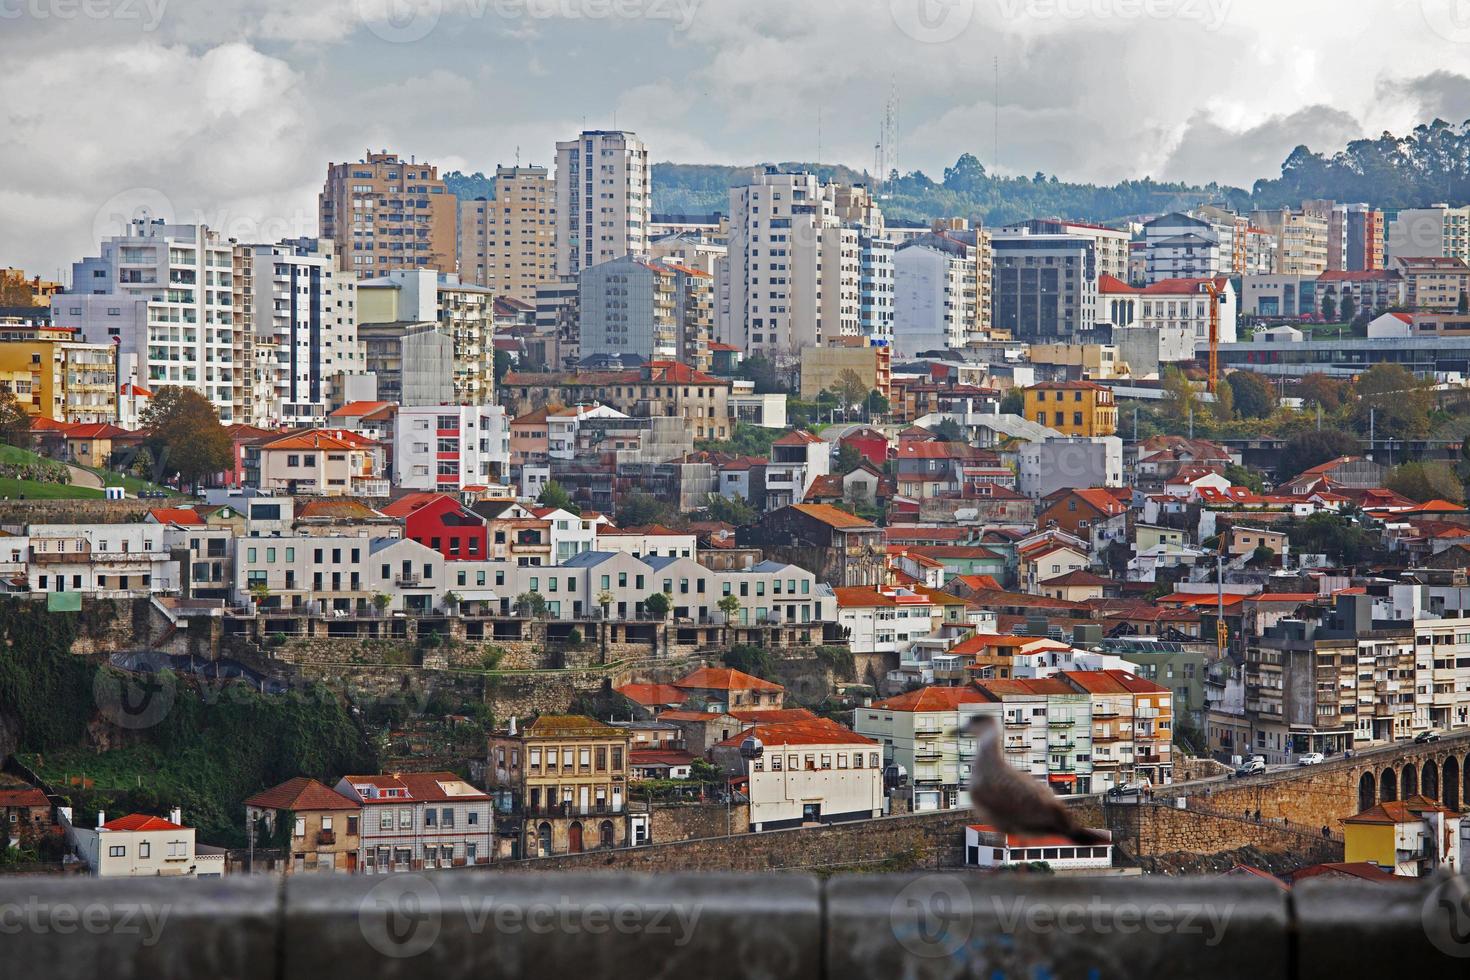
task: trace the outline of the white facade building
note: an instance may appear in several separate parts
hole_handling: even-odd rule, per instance
[[[925,351],[964,348],[975,337],[977,284],[974,249],[951,237],[937,233],[911,239],[897,248],[894,258],[895,286],[894,345],[897,358],[912,358]]]
[[[1115,436],[1101,437],[1073,437],[1057,436],[1022,445],[1018,450],[1017,491],[1034,500],[1039,500],[1056,490],[1071,487],[1123,487],[1123,449],[1121,439]]]
[[[236,282],[241,331],[250,329],[252,345],[240,345],[242,362],[236,365],[237,372],[250,372],[253,366],[243,360],[256,343],[263,342],[274,356],[274,370],[261,380],[272,394],[269,405],[253,405],[251,423],[259,425],[319,426],[325,423],[327,413],[342,404],[341,375],[363,373],[366,362],[357,336],[356,273],[339,270],[331,239],[302,238],[269,245],[236,245],[249,271],[248,282]]]
[[[344,776],[334,788],[339,794],[363,804],[358,867],[366,874],[488,865],[492,854],[493,813],[490,796],[449,772],[349,776]]]
[[[651,221],[651,173],[647,147],[634,133],[621,131],[584,131],[577,139],[557,143],[556,189],[556,274],[561,277],[576,277],[582,270],[633,253],[648,253]]]
[[[79,328],[83,341],[96,344],[117,344],[119,353],[119,382],[137,384],[154,391],[163,386],[191,387],[204,395],[219,412],[223,423],[235,422],[237,372],[246,368],[235,363],[235,311],[233,291],[233,246],[205,225],[175,225],[158,220],[134,219],[125,235],[110,237],[101,243],[100,255],[74,263],[72,291],[51,297],[55,323]]]
[[[394,483],[400,487],[416,490],[460,491],[468,487],[504,483],[510,475],[510,432],[505,407],[498,405],[442,405],[438,406],[401,406],[395,420],[394,457]]]
[[[789,827],[875,818],[884,812],[881,745],[857,734],[826,718],[801,722],[757,725],[713,747],[715,761],[747,776],[751,832]],[[763,747],[762,755],[754,760],[739,757],[739,747],[748,737],[759,741]]]

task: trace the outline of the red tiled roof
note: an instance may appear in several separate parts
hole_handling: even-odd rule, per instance
[[[1169,279],[1148,285],[1141,292],[1145,295],[1174,295],[1199,293],[1203,284],[1212,280],[1220,290],[1224,290],[1229,282],[1228,277],[1221,276],[1217,277],[1202,277]]]
[[[0,788],[0,807],[49,807],[49,801],[44,792],[38,788],[26,786],[27,787],[8,787]]]
[[[676,705],[685,703],[688,699],[688,693],[673,685],[653,683],[628,683],[615,688],[615,691],[632,701],[645,707],[670,704]]]
[[[328,417],[333,418],[363,417],[393,405],[394,403],[386,401],[354,401],[346,404],[330,413]]]
[[[791,505],[793,509],[837,529],[875,528],[871,522],[828,504],[803,503]]]
[[[306,777],[295,777],[285,782],[251,796],[244,801],[245,805],[265,809],[300,811],[341,810],[357,810],[361,804],[348,798],[314,779]]]
[[[131,814],[107,822],[102,825],[102,829],[110,831],[150,831],[181,830],[186,828],[162,818],[145,814]]]
[[[431,491],[410,493],[379,508],[379,513],[390,517],[405,518],[425,506],[440,498],[450,497],[449,495]]]
[[[1139,288],[1132,286],[1120,279],[1108,274],[1101,274],[1098,278],[1098,292],[1105,294],[1137,294],[1143,291]]]
[[[201,515],[191,508],[152,508],[147,514],[160,524],[171,524],[185,526],[199,526],[205,523]]]
[[[784,690],[783,686],[730,668],[703,667],[674,682],[674,687],[688,689],[748,690],[779,692]]]
[[[798,429],[787,433],[774,441],[772,445],[789,446],[799,446],[820,443],[824,440],[808,431]]]
[[[923,712],[953,710],[961,704],[978,703],[989,700],[979,691],[969,686],[946,687],[942,686],[930,686],[876,702],[871,706],[876,709],[905,712]]]
[[[796,745],[852,745],[875,746],[880,743],[858,734],[827,718],[817,718],[798,721],[755,726],[720,743],[721,746],[736,747],[746,738],[754,736],[768,748]]]
[[[745,722],[756,724],[767,724],[814,719],[819,717],[809,709],[798,707],[794,708],[734,709],[726,712],[731,716]]]

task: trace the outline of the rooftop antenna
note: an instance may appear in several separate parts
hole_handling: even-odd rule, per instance
[[[817,111],[817,137],[816,158],[815,167],[819,172],[820,166],[820,160],[822,153],[822,106],[819,105]]]
[[[993,167],[998,172],[1000,167],[999,146],[999,110],[1000,106],[999,87],[999,68],[998,55],[993,58],[994,70],[993,126]]]

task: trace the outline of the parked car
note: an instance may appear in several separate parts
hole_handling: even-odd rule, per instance
[[[1324,762],[1324,757],[1322,753],[1318,752],[1310,752],[1302,754],[1298,759],[1298,766],[1306,766],[1320,764]]]
[[[1415,735],[1413,741],[1417,744],[1422,744],[1440,741],[1441,736],[1436,730],[1430,729]]]
[[[1233,773],[1231,774],[1232,778],[1240,778],[1263,773],[1266,771],[1266,765],[1263,759],[1259,757],[1254,757],[1235,769]]]
[[[1108,791],[1108,797],[1118,797],[1142,793],[1152,788],[1151,780],[1146,779],[1136,779],[1111,787]]]

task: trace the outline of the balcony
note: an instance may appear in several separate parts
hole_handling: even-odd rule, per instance
[[[1072,727],[1075,723],[1075,719],[1071,718],[1049,718],[1047,723],[1049,727]]]
[[[320,830],[316,836],[316,841],[319,846],[330,846],[336,843],[335,831],[331,830]]]
[[[423,586],[422,577],[415,573],[400,573],[394,576],[394,584],[401,588],[414,588]]]

